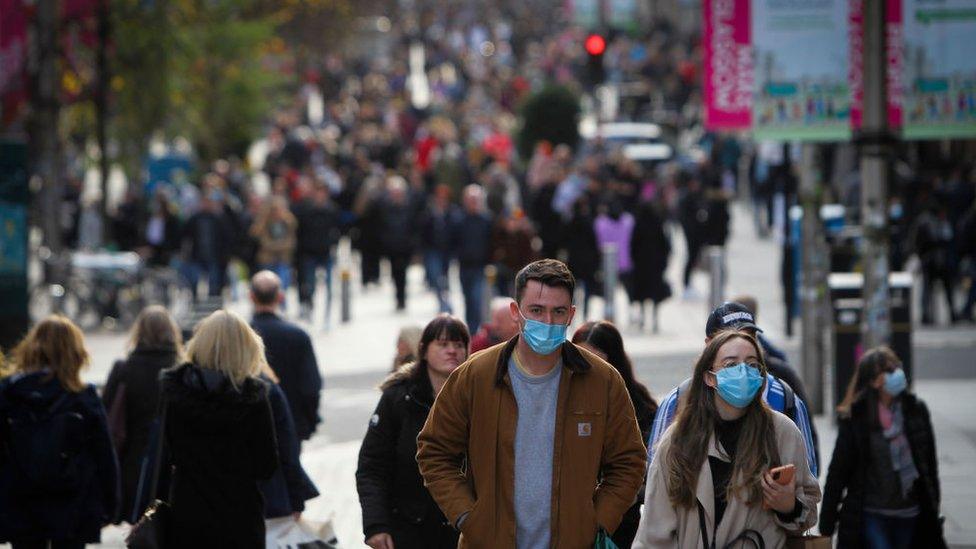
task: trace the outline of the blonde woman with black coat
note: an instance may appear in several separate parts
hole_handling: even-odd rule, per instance
[[[173,547],[263,547],[265,543],[264,507],[257,481],[270,478],[279,465],[272,412],[268,398],[268,385],[258,376],[267,369],[262,340],[241,317],[231,312],[219,310],[200,322],[187,346],[187,363],[165,372],[162,379],[162,395],[166,412],[164,446],[168,465],[172,466],[172,511],[168,544]]]

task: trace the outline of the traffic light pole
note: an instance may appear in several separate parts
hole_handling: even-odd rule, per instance
[[[864,116],[861,137],[861,221],[864,235],[863,258],[864,268],[862,342],[865,349],[889,343],[891,330],[888,275],[887,174],[890,136],[887,121],[887,109],[885,0],[863,0],[863,60]]]

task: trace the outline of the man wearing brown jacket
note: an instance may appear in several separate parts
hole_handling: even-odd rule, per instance
[[[529,264],[516,275],[516,301],[511,306],[512,317],[520,326],[519,336],[476,354],[452,374],[438,396],[418,439],[418,463],[426,486],[446,516],[462,531],[459,547],[536,549],[591,547],[599,528],[613,533],[625,511],[634,503],[645,472],[644,448],[630,399],[621,376],[604,361],[566,341],[565,334],[575,312],[572,302],[575,281],[567,267],[559,261],[548,259]]]

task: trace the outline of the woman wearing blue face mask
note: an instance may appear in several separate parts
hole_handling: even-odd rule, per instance
[[[933,429],[926,405],[907,389],[907,381],[899,359],[888,347],[870,349],[860,360],[843,401],[839,406],[838,438],[828,472],[820,523],[821,532],[830,536],[837,530],[839,548],[861,547],[874,548],[945,547],[939,515],[940,491]]]
[[[677,417],[662,437],[648,473],[644,508],[633,548],[657,547],[684,548],[742,546],[783,547],[789,534],[798,535],[815,525],[820,489],[808,466],[803,438],[795,424],[786,416],[770,409],[760,396],[765,383],[766,368],[762,352],[756,340],[745,332],[721,331],[711,339],[697,362],[686,399],[679,408]],[[794,464],[793,477],[783,476],[777,480],[770,472],[774,467]]]

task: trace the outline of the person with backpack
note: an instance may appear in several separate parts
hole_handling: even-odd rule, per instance
[[[373,549],[452,549],[457,546],[458,533],[447,520],[425,487],[416,460],[418,434],[424,425],[437,394],[452,372],[467,359],[470,336],[461,319],[441,313],[426,325],[421,336],[417,361],[403,366],[388,376],[381,386],[382,395],[370,422],[359,454],[356,481],[362,512],[365,543]]]
[[[103,406],[93,385],[82,383],[79,373],[90,361],[81,330],[68,319],[59,315],[52,315],[37,324],[13,350],[11,358],[16,373],[0,382],[0,543],[9,542],[16,549],[41,548],[72,549],[99,542],[101,528],[115,519],[119,500],[119,472]]]
[[[861,358],[851,379],[844,399],[839,406],[838,436],[827,474],[820,518],[820,532],[828,537],[837,532],[837,547],[878,549],[915,547],[946,548],[940,517],[940,487],[934,433],[929,412],[924,402],[908,390],[906,378],[899,359],[890,348],[882,346],[867,351]]]
[[[150,444],[150,434],[158,411],[160,371],[178,364],[183,352],[183,343],[181,330],[165,308],[159,304],[145,308],[138,316],[130,335],[129,354],[126,359],[117,361],[110,372],[101,398],[108,413],[109,424],[121,471],[122,503],[118,520],[134,524],[145,510],[149,501],[136,501],[142,464]]]
[[[783,413],[795,423],[802,433],[807,453],[807,462],[814,477],[819,476],[818,450],[814,436],[813,425],[804,401],[795,394],[790,385],[770,372],[767,365],[764,375],[769,378],[760,397],[775,411]],[[713,310],[707,321],[705,342],[707,346],[718,331],[731,329],[742,330],[752,336],[760,330],[756,324],[754,315],[743,305],[732,302],[727,302]],[[674,389],[661,401],[652,426],[651,436],[648,442],[648,464],[652,461],[656,452],[656,445],[668,427],[674,420],[680,406],[685,400],[691,382],[690,378]]]
[[[265,543],[264,503],[257,482],[270,478],[279,466],[277,443],[267,383],[258,376],[267,369],[263,343],[251,327],[237,314],[219,309],[200,322],[187,346],[187,363],[165,371],[162,376],[163,465],[171,474],[169,502],[171,506],[167,545],[173,547],[263,547]]]
[[[811,474],[803,437],[793,422],[782,414],[774,411],[759,396],[768,381],[763,353],[755,338],[742,330],[722,330],[714,335],[697,361],[684,403],[673,425],[660,440],[656,458],[651,464],[647,477],[644,511],[635,537],[634,548],[784,547],[788,535],[800,535],[815,524],[821,492],[816,478]]]

